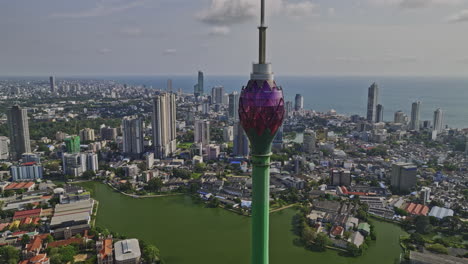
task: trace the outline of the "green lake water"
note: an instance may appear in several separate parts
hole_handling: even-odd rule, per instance
[[[88,182],[80,184],[91,190],[93,197],[99,201],[97,225],[130,237],[135,237],[154,244],[160,249],[163,259],[169,264],[201,263],[206,264],[231,263],[249,263],[250,233],[250,218],[221,209],[206,208],[188,196],[179,196],[138,199],[128,197],[116,192],[102,183]],[[328,250],[324,252],[312,252],[294,245],[293,241],[296,237],[291,230],[291,222],[296,210],[292,208],[270,214],[270,264],[277,264],[283,263],[300,264],[394,264],[402,251],[399,245],[399,236],[405,232],[397,225],[374,220],[377,236],[377,241],[373,242],[367,251],[363,256],[355,258],[339,256],[336,251]]]

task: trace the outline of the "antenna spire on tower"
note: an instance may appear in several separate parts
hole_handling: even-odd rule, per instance
[[[266,62],[266,31],[267,27],[264,25],[265,1],[266,0],[261,0],[261,22],[259,27],[259,64],[265,64]]]

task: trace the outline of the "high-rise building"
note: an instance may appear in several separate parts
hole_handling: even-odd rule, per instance
[[[394,190],[401,192],[407,192],[416,185],[417,166],[409,163],[396,163],[392,165],[391,184]]]
[[[430,198],[431,188],[427,187],[423,187],[420,192],[420,198],[422,202],[424,205],[430,202]]]
[[[80,139],[84,142],[91,141],[95,141],[95,133],[94,129],[89,128],[85,128],[85,129],[80,130],[79,136],[80,134]]]
[[[223,132],[223,138],[224,142],[232,142],[234,138],[234,130],[233,126],[226,126],[228,127],[224,127]]]
[[[195,97],[203,95],[204,91],[204,75],[202,71],[198,71],[198,82],[194,87],[194,95]]]
[[[272,143],[274,148],[281,148],[283,144],[283,126],[280,126],[277,133],[274,138]]]
[[[439,108],[434,112],[433,126],[433,130],[437,131],[439,133],[443,131],[444,127],[443,122],[444,124],[444,115],[443,111]]]
[[[117,128],[106,127],[102,127],[100,130],[101,139],[104,140],[115,140],[117,137]]]
[[[299,111],[303,109],[304,107],[304,100],[302,95],[300,94],[296,94],[295,99],[295,111]]]
[[[64,153],[62,157],[63,169],[63,171],[65,175],[69,175],[74,177],[78,177],[82,175],[86,170],[87,162],[86,155],[83,153]]]
[[[143,123],[142,119],[137,116],[127,116],[122,119],[123,135],[123,152],[129,155],[138,156],[144,152],[144,140],[143,127]]]
[[[86,170],[88,171],[92,171],[97,172],[99,169],[98,164],[98,156],[96,153],[92,152],[88,152],[84,155],[86,155]]]
[[[167,86],[166,90],[169,92],[172,92],[173,87],[172,86],[172,79],[168,79],[167,82]]]
[[[42,179],[43,175],[43,169],[41,165],[34,162],[27,162],[29,163],[24,163],[20,165],[14,165],[10,167],[10,170],[13,181],[29,181],[38,179]]]
[[[23,153],[21,159],[23,164],[24,163],[28,163],[32,162],[36,163],[40,163],[40,156],[34,153]]]
[[[224,88],[223,86],[216,86],[212,88],[212,103],[215,104],[223,104]]]
[[[410,130],[419,131],[420,127],[420,108],[421,102],[417,101],[412,104],[411,117],[411,119],[409,128]]]
[[[379,93],[379,88],[377,84],[373,83],[368,89],[368,95],[367,114],[367,120],[370,122],[376,122],[377,118],[377,109]]]
[[[10,154],[13,159],[19,159],[22,153],[31,152],[30,140],[28,119],[27,110],[21,108],[16,104],[9,109],[7,113],[8,121],[10,132]]]
[[[79,153],[80,151],[80,137],[76,135],[72,136],[70,136],[66,138],[65,139],[66,151],[69,153]]]
[[[377,123],[382,122],[383,122],[383,115],[384,109],[383,105],[379,104],[377,106],[377,116],[376,121]]]
[[[332,170],[330,174],[331,185],[338,186],[350,186],[351,184],[351,175],[349,170]]]
[[[9,158],[9,140],[8,138],[4,136],[0,136],[0,160],[5,160]]]
[[[293,103],[290,101],[286,101],[285,104],[285,117],[290,117],[292,115],[293,109]]]
[[[50,76],[49,78],[50,84],[50,91],[53,93],[57,92],[56,91],[55,77],[54,76]]]
[[[210,122],[207,120],[196,120],[195,122],[194,141],[196,143],[200,143],[204,146],[209,144],[210,142]]]
[[[235,91],[234,93],[229,94],[229,109],[228,107],[229,118],[233,119],[234,121],[238,121],[239,119],[238,109],[239,105],[239,93]]]
[[[236,123],[234,127],[234,134],[233,155],[236,156],[248,156],[250,152],[249,143],[248,137],[247,136],[243,128],[240,123]]]
[[[401,110],[396,112],[395,111],[394,118],[394,123],[405,124],[406,124],[407,120],[407,115],[403,112]]]
[[[176,105],[175,94],[171,93],[164,93],[156,96],[153,100],[152,123],[153,138],[153,142],[155,149],[155,158],[160,159],[166,158],[171,155],[175,152],[177,147],[176,134]]]
[[[307,128],[304,132],[303,137],[303,151],[309,154],[311,154],[315,152],[316,148],[316,135],[315,131],[308,129]]]

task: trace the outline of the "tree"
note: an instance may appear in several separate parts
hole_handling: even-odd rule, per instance
[[[317,236],[316,231],[311,228],[307,226],[306,225],[303,229],[302,234],[302,239],[306,247],[308,248],[312,247]]]
[[[54,238],[50,235],[48,235],[45,240],[46,243],[50,243],[54,241]]]
[[[20,258],[20,251],[15,248],[11,246],[4,246],[0,247],[0,263],[11,264],[16,264],[19,262]]]
[[[331,243],[329,238],[328,237],[325,233],[319,233],[316,238],[315,240],[315,244],[318,250],[323,251],[325,251],[327,246]]]
[[[96,177],[96,173],[94,171],[90,170],[86,171],[82,174],[82,176],[85,180],[86,179],[91,179],[95,177]]]
[[[197,163],[194,167],[194,171],[197,173],[204,173],[206,170],[206,164],[204,163]]]
[[[362,249],[358,247],[354,244],[352,243],[348,243],[347,245],[347,249],[350,255],[354,257],[356,257],[362,255]]]
[[[415,227],[417,232],[421,234],[426,234],[430,232],[432,228],[432,227],[430,224],[429,217],[425,216],[417,216],[415,220]]]
[[[432,244],[434,245],[430,245],[426,246],[427,250],[437,253],[442,254],[448,254],[448,249],[444,246],[441,244]]]
[[[191,177],[191,171],[190,171],[186,169],[180,169],[176,168],[174,169],[173,170],[173,177],[175,177],[185,179],[190,179]]]
[[[216,198],[211,199],[207,205],[207,206],[211,208],[215,208],[220,206],[220,202],[218,198],[214,197]]]
[[[149,263],[158,263],[160,259],[160,252],[158,248],[156,246],[152,245],[148,245],[143,249],[144,259]]]
[[[21,240],[21,244],[24,246],[29,243],[31,239],[29,235],[25,234],[26,235],[23,235]]]
[[[147,190],[153,192],[159,192],[162,187],[163,187],[163,183],[161,179],[156,177],[155,177],[151,179],[150,179],[146,187]]]

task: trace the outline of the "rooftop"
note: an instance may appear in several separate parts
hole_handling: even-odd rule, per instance
[[[115,252],[115,261],[119,261],[129,260],[141,257],[141,253],[138,240],[136,239],[129,239],[125,240],[119,241],[114,244]]]

